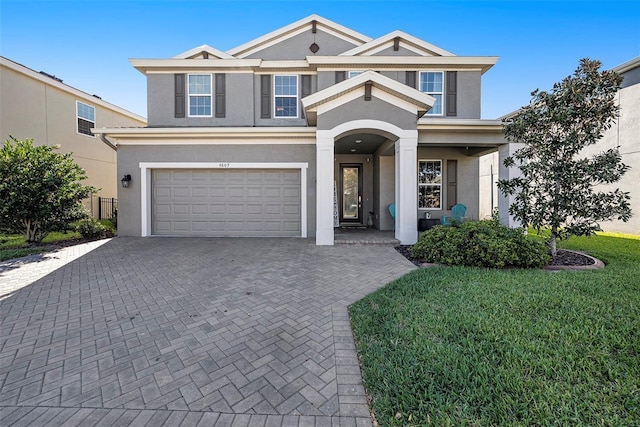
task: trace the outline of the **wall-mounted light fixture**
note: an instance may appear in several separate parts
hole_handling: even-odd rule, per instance
[[[128,188],[131,180],[131,175],[127,174],[121,179],[122,187],[124,188]]]

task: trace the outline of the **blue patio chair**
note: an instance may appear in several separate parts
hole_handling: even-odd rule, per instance
[[[462,223],[466,216],[467,207],[462,204],[457,204],[452,207],[450,216],[442,216],[441,220],[442,226],[451,226],[454,222],[458,223]]]
[[[389,210],[389,212],[394,222],[394,229],[395,231],[395,226],[396,206],[393,202],[392,204],[390,204],[388,208]]]

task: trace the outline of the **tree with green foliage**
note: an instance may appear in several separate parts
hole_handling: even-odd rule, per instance
[[[85,172],[81,167],[74,163],[70,153],[62,154],[55,152],[56,146],[33,146],[33,140],[20,140],[10,137],[0,149],[0,230],[10,233],[21,233],[29,243],[40,242],[49,232],[67,229],[71,223],[86,216],[81,201],[97,190],[93,187],[84,185],[79,182],[86,178]]]
[[[504,133],[507,141],[525,144],[504,161],[505,167],[519,167],[522,176],[498,182],[499,190],[506,195],[514,195],[514,200],[509,209],[509,213],[524,226],[532,225],[535,229],[550,228],[549,245],[552,257],[556,255],[556,242],[572,235],[590,235],[601,230],[599,222],[614,219],[628,221],[631,215],[629,193],[616,189],[612,191],[596,190],[596,185],[616,183],[630,167],[622,163],[618,147],[600,152],[590,158],[581,153],[584,148],[595,144],[614,123],[620,113],[615,97],[623,78],[613,71],[600,71],[601,62],[582,58],[574,74],[555,84],[550,92],[534,90],[530,104],[504,121]]]

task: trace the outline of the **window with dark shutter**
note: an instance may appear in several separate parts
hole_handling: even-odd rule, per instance
[[[457,160],[447,160],[447,209],[451,209],[457,202]]]
[[[406,75],[405,79],[406,85],[407,85],[413,88],[416,88],[416,71],[406,71]]]
[[[215,118],[224,118],[226,115],[226,74],[215,74]]]
[[[260,75],[261,83],[261,118],[271,118],[271,75]]]
[[[175,113],[174,118],[185,118],[185,107],[186,103],[185,92],[185,74],[174,74],[175,99],[175,103],[174,108]]]
[[[457,116],[457,71],[447,71],[446,74],[446,116]]]
[[[346,71],[336,71],[335,74],[335,83],[338,83],[342,81],[346,80]]]

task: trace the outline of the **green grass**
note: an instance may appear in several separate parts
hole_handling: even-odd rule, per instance
[[[508,426],[551,425],[640,426],[640,236],[615,236],[603,233],[590,238],[575,238],[563,243],[562,247],[584,251],[605,261],[607,267],[602,270],[558,273],[536,270],[495,270],[460,267],[438,267],[414,271],[354,304],[350,312],[362,365],[364,383],[372,399],[375,414],[380,425]]]
[[[71,231],[66,233],[58,232],[49,233],[40,244],[29,245],[22,235],[0,235],[0,262],[33,254],[43,253],[51,250],[52,245],[64,241],[79,238],[80,234],[74,231]]]

